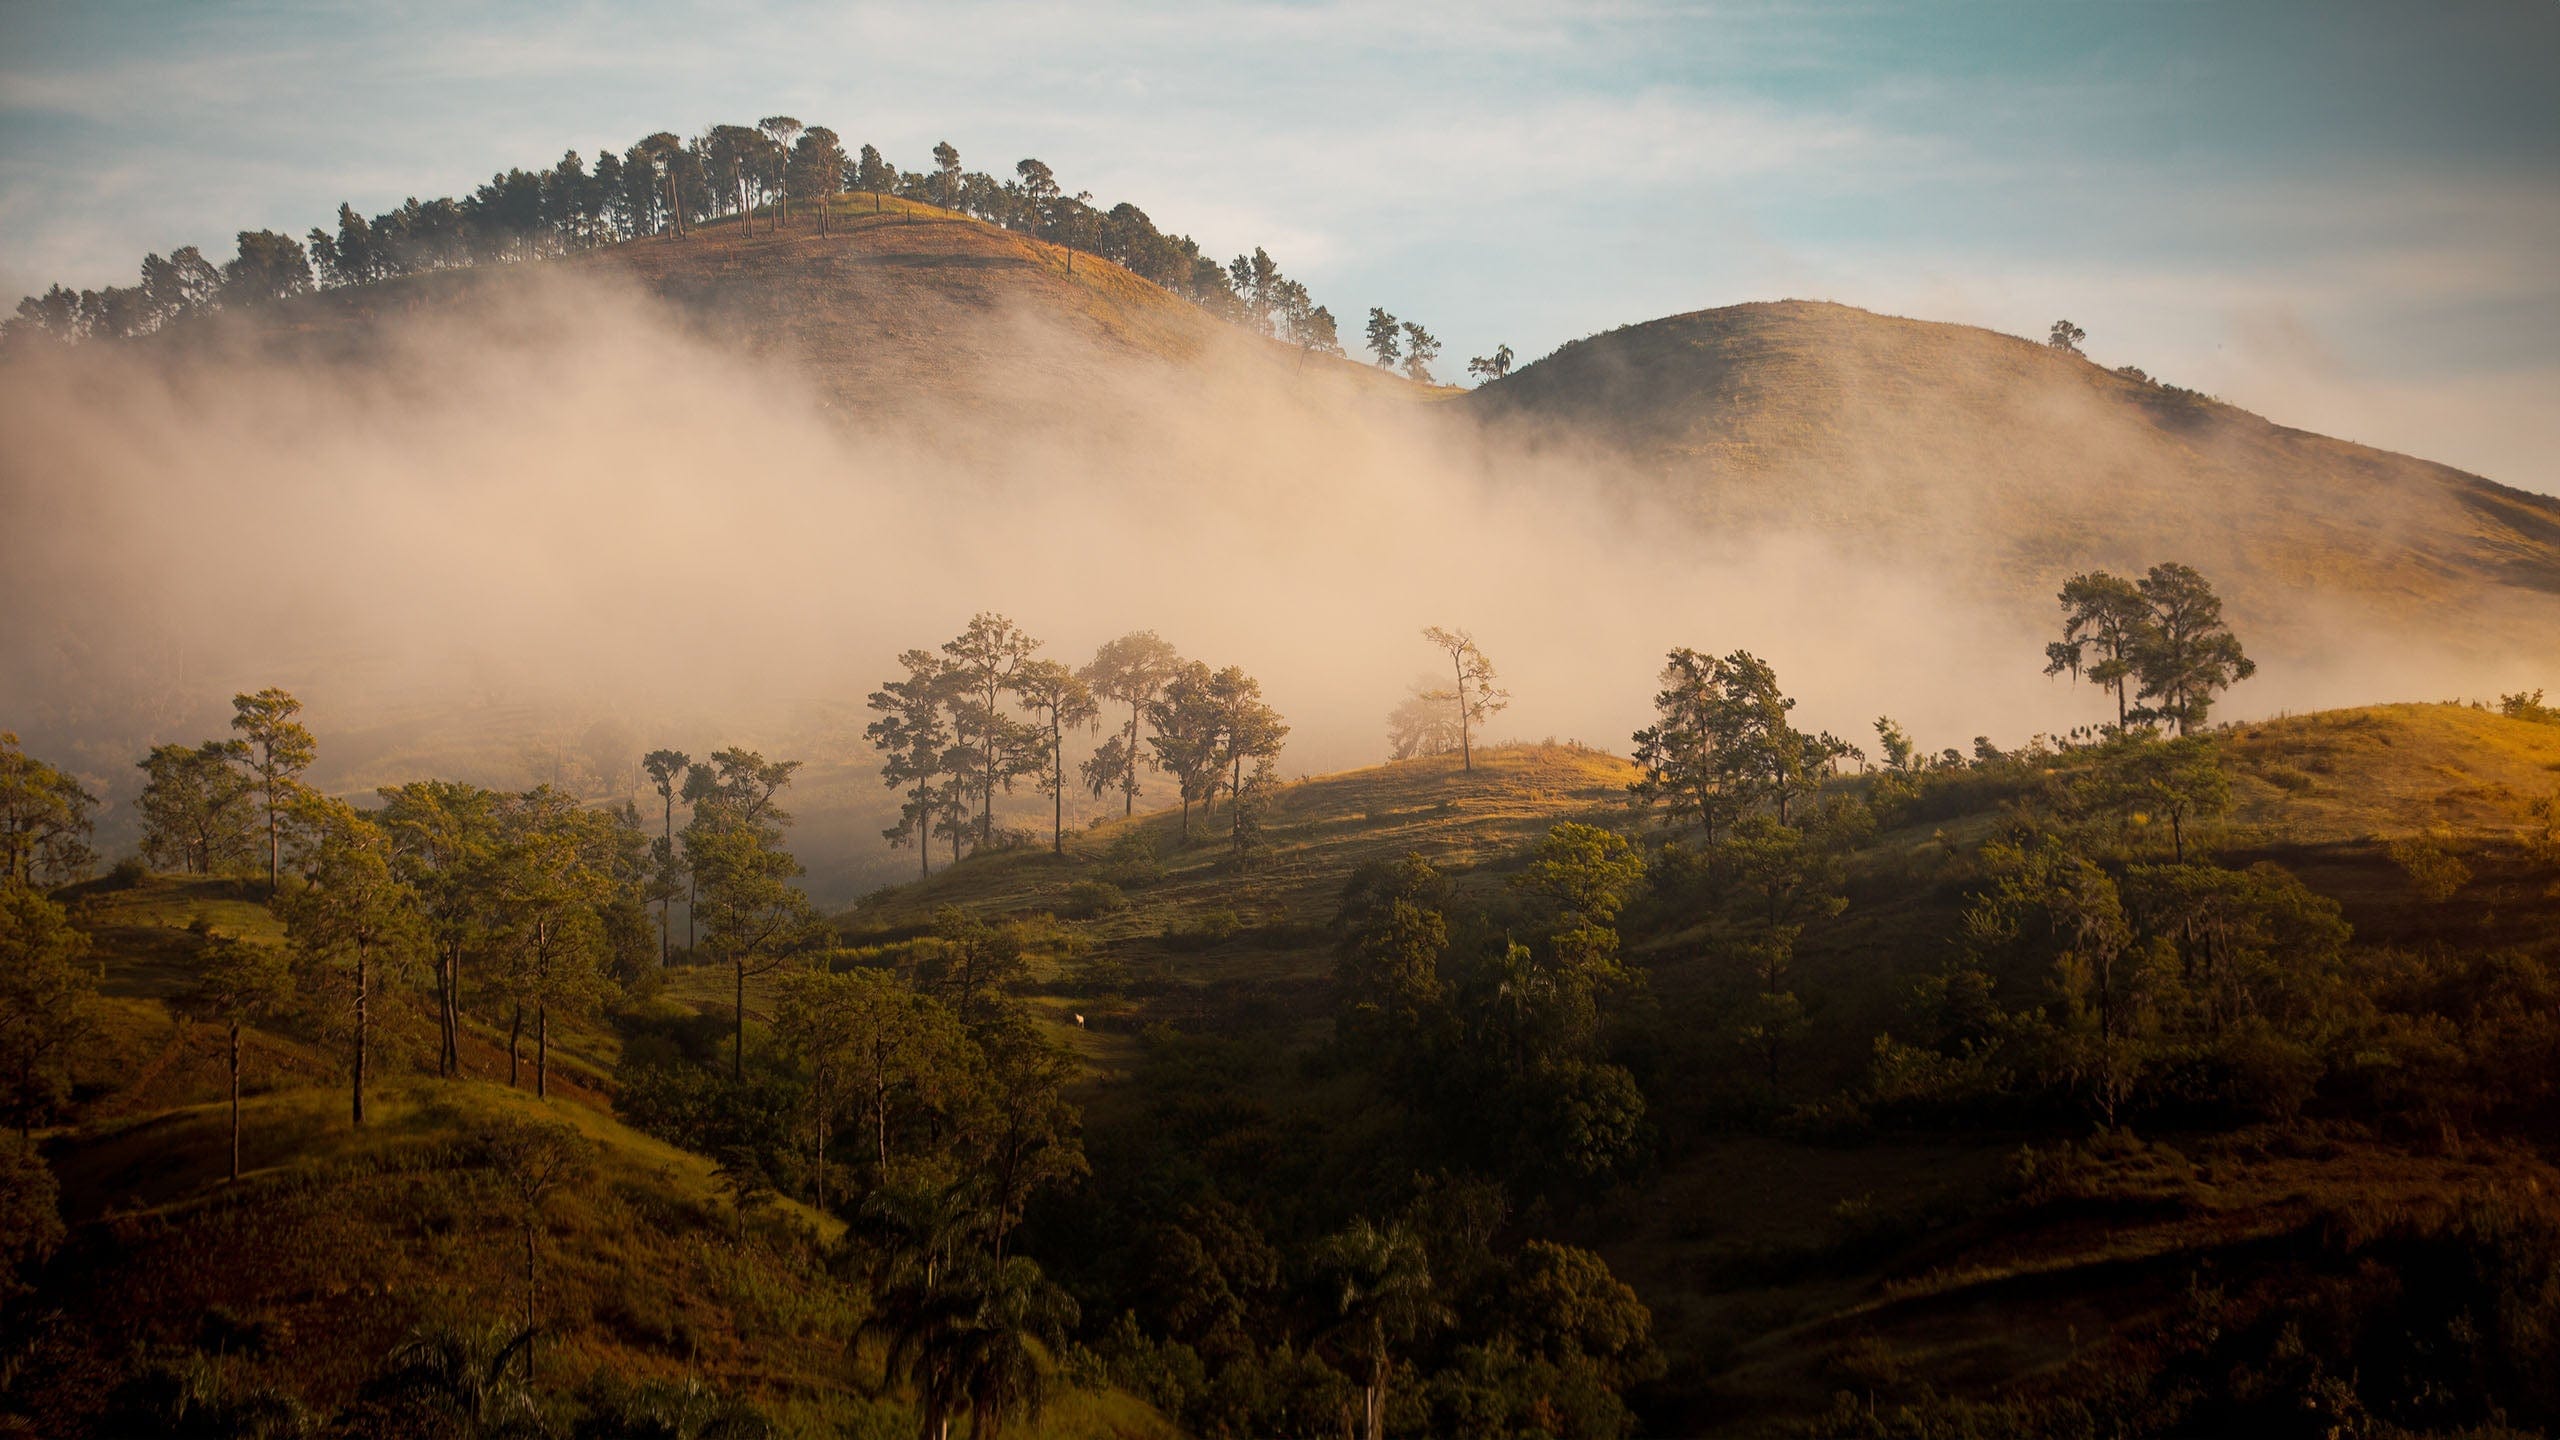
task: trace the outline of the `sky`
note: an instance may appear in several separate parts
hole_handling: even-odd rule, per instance
[[[2560,488],[2560,5],[2244,0],[1952,0],[1947,3],[1436,3],[899,4],[40,3],[0,0],[0,289],[130,283],[141,254],[192,243],[223,256],[240,228],[309,229],[347,200],[366,212],[468,188],[496,169],[779,112],[830,126],[913,170],[946,138],[970,167],[1000,172],[1033,155],[1103,204],[1127,199],[1220,256],[1262,245],[1355,332],[1373,304],[1431,327],[1454,363],[1507,342],[1523,361],[1620,324],[1759,298],[1818,298],[2041,337],[2056,317],[2084,327],[2088,352],[2303,427],[2438,459],[2531,490]]]

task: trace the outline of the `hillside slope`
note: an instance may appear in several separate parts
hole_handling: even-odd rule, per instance
[[[1733,306],[1636,324],[1574,343],[1468,396],[1466,407],[1501,435],[1559,451],[1596,450],[1625,466],[1632,493],[1669,504],[1705,529],[1810,528],[1878,555],[1916,561],[1965,591],[2048,603],[2062,576],[2094,565],[2137,572],[2157,559],[2182,559],[2221,580],[2247,630],[2301,635],[2336,619],[2433,617],[2446,632],[2455,605],[2466,623],[2447,639],[2489,650],[2529,635],[2560,646],[2560,499],[2523,492],[2442,465],[2290,429],[2198,394],[2115,372],[2033,342],[1970,327],[1883,316],[1835,304],[1791,301]]]

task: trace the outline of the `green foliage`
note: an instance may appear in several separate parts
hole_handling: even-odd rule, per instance
[[[0,1306],[13,1301],[28,1290],[27,1276],[51,1256],[66,1235],[58,1209],[58,1188],[49,1167],[33,1145],[13,1137],[0,1138]]]
[[[2407,878],[2413,892],[2432,905],[2451,901],[2473,877],[2470,869],[2442,835],[2427,833],[2407,836],[2389,842],[2385,852]]]
[[[2538,688],[2528,693],[2520,691],[2501,695],[2498,706],[2499,712],[2507,717],[2542,724],[2560,724],[2560,708],[2545,703],[2543,690]]]
[[[0,730],[0,886],[56,885],[84,877],[96,858],[86,843],[92,829],[91,815],[97,801],[72,775],[22,752],[17,734]]]
[[[9,1116],[21,1134],[56,1112],[68,1088],[67,1061],[88,1032],[96,989],[96,973],[83,963],[90,949],[87,937],[72,926],[64,908],[21,884],[0,879],[0,1084],[6,1084]]]

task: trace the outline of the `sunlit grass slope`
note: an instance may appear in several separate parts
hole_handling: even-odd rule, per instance
[[[1885,316],[1825,302],[1742,304],[1634,324],[1573,343],[1468,396],[1467,409],[1531,443],[1598,448],[1630,459],[1637,488],[1715,527],[1773,525],[1821,531],[1939,576],[1953,589],[2046,604],[2063,576],[2095,565],[2124,570],[2175,558],[2205,569],[2234,601],[2245,634],[2348,644],[2358,637],[2349,617],[2426,617],[2435,644],[2511,659],[2516,638],[2560,648],[2560,499],[2513,489],[2445,466],[2288,428],[2221,402],[1986,329]]]

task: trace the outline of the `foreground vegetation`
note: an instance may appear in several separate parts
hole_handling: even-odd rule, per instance
[[[989,615],[873,699],[907,843],[950,838],[957,862],[826,918],[792,884],[788,761],[652,752],[658,815],[431,780],[387,788],[361,809],[301,785],[319,745],[280,690],[239,696],[231,737],[150,751],[145,852],[95,879],[81,787],[10,741],[0,791],[6,910],[0,1044],[18,1142],[0,1172],[9,1274],[0,1411],[29,1433],[792,1434],[1626,1435],[1637,1431],[1862,1434],[2468,1433],[2560,1421],[2560,1171],[2560,726],[2538,694],[2207,727],[2205,707],[2248,667],[2175,566],[2134,585],[2081,576],[2069,637],[2122,718],[2065,740],[1934,753],[1882,718],[1872,763],[1846,738],[1798,731],[1775,669],[1747,653],[1674,652],[1636,757],[1476,742],[1503,694],[1464,632],[1437,631],[1456,684],[1398,722],[1413,759],[1290,786],[1267,765],[1286,729],[1248,686],[1129,637],[1072,671]],[[1108,698],[1111,732],[1079,777],[1126,817],[1008,844],[991,804],[1011,778],[1071,784],[1063,733]],[[1135,813],[1141,769],[1213,813]],[[2143,606],[2178,604],[2175,647]]]

